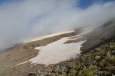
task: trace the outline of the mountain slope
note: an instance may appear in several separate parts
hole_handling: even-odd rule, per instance
[[[81,28],[75,30],[75,31],[58,35],[52,37],[44,38],[41,40],[34,41],[27,43],[21,44],[13,47],[1,53],[0,54],[0,68],[3,68],[1,69],[0,70],[0,76],[110,76],[115,75],[115,55],[114,57],[115,51],[115,19],[112,19],[103,25],[96,28],[91,32],[86,30],[87,31],[82,31],[85,29]],[[57,42],[55,41],[60,41],[60,40],[65,38],[68,37],[68,39],[62,43],[64,44],[62,45],[66,45],[80,42],[85,40],[86,41],[82,44],[81,51],[81,55],[74,57],[76,58],[71,58],[63,61],[59,63],[53,64],[47,66],[43,64],[35,64],[37,63],[32,64],[30,60],[29,62],[30,59],[36,57],[38,54],[38,57],[40,53],[38,49],[36,51],[35,47],[39,48],[42,46],[46,47],[53,43]],[[78,47],[76,46],[78,45],[70,47],[68,48],[71,48]],[[56,53],[53,55],[56,56]],[[58,47],[60,46],[55,45]],[[76,51],[78,51],[77,48]],[[48,53],[47,51],[46,55]],[[64,54],[63,52],[62,56]],[[29,61],[27,62],[24,61]],[[22,63],[22,64],[21,64],[18,63]],[[75,54],[77,54],[76,52]],[[23,63],[21,62],[25,62]]]
[[[17,76],[15,75],[17,74],[18,76],[18,73],[22,74],[22,76],[25,74],[27,74],[29,71],[29,67],[27,66],[34,66],[34,65],[30,63],[32,62],[26,62],[28,63],[18,66],[14,66],[20,63],[24,62],[36,56],[39,52],[40,51],[35,49],[35,48],[41,46],[45,46],[50,43],[54,42],[64,37],[74,36],[75,35],[79,33],[80,33],[81,30],[76,30],[74,31],[69,33],[65,33],[50,37],[47,37],[40,40],[34,41],[27,43],[17,45],[9,49],[7,49],[7,50],[0,53],[0,67],[3,69],[0,69],[0,76],[8,76],[10,75],[8,74],[13,74],[9,76]],[[14,70],[14,69],[18,68],[18,70]],[[24,72],[24,74],[22,70],[26,70]],[[41,68],[38,66],[37,66],[37,67]],[[13,72],[15,71],[15,73]],[[20,71],[22,72],[19,72]]]
[[[115,51],[115,33],[114,35],[115,29],[114,30],[115,26],[115,22],[113,19],[111,23],[111,21],[106,23],[105,24],[101,26],[96,28],[93,32],[90,33],[85,35],[80,39],[78,40],[82,40],[86,39],[86,40],[85,44],[84,42],[81,48],[82,53],[83,54],[78,57],[65,61],[55,65],[49,66],[51,67],[45,68],[43,69],[38,72],[31,72],[27,75],[29,76],[33,75],[44,76],[114,76],[115,74],[115,55],[114,57]],[[73,43],[73,41],[71,42],[71,41],[67,43]]]
[[[115,19],[113,19],[111,20],[99,27],[95,28],[95,30],[88,34],[83,37],[86,38],[87,41],[85,43],[84,42],[82,46],[84,47],[81,47],[82,54],[86,53],[88,51],[101,45],[105,43],[109,42],[115,38]]]

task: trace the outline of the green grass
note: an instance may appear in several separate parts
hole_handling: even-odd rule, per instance
[[[99,63],[99,65],[103,70],[103,68],[113,66],[115,63],[115,58],[111,58],[113,57],[106,59]]]
[[[85,55],[82,59],[82,61],[92,60],[94,57],[94,55],[92,54],[89,54]]]
[[[89,66],[88,68],[84,68],[81,72],[79,76],[93,76],[95,71],[97,68],[97,66]]]
[[[71,69],[70,72],[71,76],[76,76],[76,70],[75,69]]]
[[[96,52],[92,55],[98,56],[102,56],[105,55],[105,50],[101,50],[100,52]]]
[[[81,62],[80,61],[76,61],[76,65],[75,70],[79,70],[81,66]]]

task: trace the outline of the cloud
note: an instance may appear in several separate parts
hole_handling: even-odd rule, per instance
[[[78,1],[74,0],[22,0],[20,1],[13,1],[8,3],[4,3],[0,5],[0,49],[2,50],[9,47],[13,46],[15,44],[23,42],[29,39],[30,38],[38,37],[52,33],[69,30],[82,26],[98,26],[102,24],[112,18],[115,17],[115,9],[114,11],[115,6],[115,2],[110,2],[102,4],[98,4],[96,3],[85,9],[82,9],[79,7],[76,6],[80,3]]]

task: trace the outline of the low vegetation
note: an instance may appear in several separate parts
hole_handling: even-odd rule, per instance
[[[106,44],[105,44],[97,48],[95,48],[92,50],[91,50],[87,53],[83,55],[82,55],[79,57],[72,59],[71,59],[67,61],[62,62],[53,66],[54,67],[47,68],[42,71],[39,71],[41,72],[36,74],[40,75],[43,74],[45,76],[51,76],[55,75],[60,76],[114,76],[115,74],[115,55],[114,57],[115,51],[115,47],[114,47],[115,45],[110,43],[115,43],[115,42],[111,42]],[[112,50],[111,48],[112,45]],[[52,71],[49,71],[50,70]]]

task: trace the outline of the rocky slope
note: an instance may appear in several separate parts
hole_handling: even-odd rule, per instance
[[[88,51],[101,45],[111,41],[111,40],[115,38],[115,19],[113,19],[111,20],[99,27],[95,28],[95,30],[88,34],[83,37],[84,38],[88,39],[87,40],[84,44],[83,42],[83,47],[81,48],[82,54],[86,53]]]
[[[115,51],[115,40],[113,41],[112,41],[103,45],[99,46],[99,47],[94,49],[89,52],[87,52],[87,54],[79,56],[80,57],[75,58],[62,62],[58,64],[53,65],[45,68],[41,70],[39,70],[32,72],[29,73],[28,76],[114,76],[115,74],[115,55],[114,57]]]
[[[31,42],[24,44],[18,45],[12,48],[11,48],[4,52],[0,53],[0,68],[3,68],[1,69],[0,70],[0,76],[114,76],[115,74],[115,33],[115,19],[110,20],[110,21],[99,27],[95,28],[95,30],[90,33],[87,34],[82,37],[78,38],[78,39],[65,42],[65,44],[78,42],[84,40],[86,40],[86,42],[82,44],[81,51],[82,54],[78,56],[75,57],[77,58],[72,58],[65,61],[63,61],[57,64],[53,64],[48,66],[46,66],[42,64],[31,64],[31,62],[28,62],[24,64],[16,66],[17,63],[23,62],[37,55],[38,51],[39,50],[35,50],[35,47],[42,46],[44,46],[50,43],[58,40],[64,37],[76,38],[75,35],[81,32],[81,29],[76,29],[74,32],[63,34],[56,36],[42,39],[37,41]]]
[[[37,70],[36,72],[31,72],[27,75],[30,76],[115,76],[115,33],[114,35],[115,31],[115,19],[114,19],[110,21],[99,27],[98,27],[92,32],[84,36],[83,38],[75,40],[67,41],[66,43],[78,42],[80,40],[86,39],[87,41],[85,42],[81,48],[82,54],[78,57],[62,62],[58,64],[53,65],[41,70]]]

